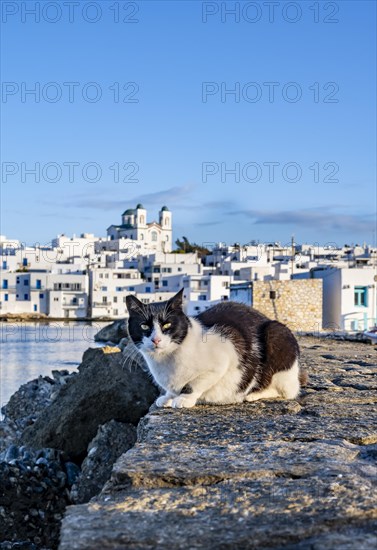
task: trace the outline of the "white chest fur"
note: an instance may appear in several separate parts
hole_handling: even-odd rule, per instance
[[[229,403],[242,400],[242,396],[238,395],[237,390],[242,374],[238,366],[238,356],[231,341],[222,337],[212,329],[208,331],[204,330],[198,321],[192,319],[186,338],[172,353],[165,353],[158,355],[144,352],[145,359],[154,378],[161,387],[173,395],[178,395],[184,386],[189,385],[202,388],[201,400],[210,402]]]

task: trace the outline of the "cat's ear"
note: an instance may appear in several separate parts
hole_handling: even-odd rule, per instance
[[[184,291],[183,287],[179,292],[168,301],[168,305],[170,309],[182,309],[183,297],[183,289]]]
[[[129,313],[142,309],[143,309],[144,305],[143,303],[134,296],[133,295],[130,295],[126,296],[126,305]]]

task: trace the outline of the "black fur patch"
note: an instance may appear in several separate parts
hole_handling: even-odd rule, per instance
[[[293,334],[286,326],[276,321],[272,321],[256,310],[243,304],[232,302],[226,302],[217,305],[199,314],[197,318],[205,328],[213,327],[221,334],[232,341],[238,354],[242,377],[239,387],[239,392],[245,392],[253,380],[257,382],[252,391],[259,391],[269,386],[273,374],[290,368],[299,355],[299,347]]]
[[[128,322],[128,330],[131,338],[135,345],[140,345],[144,336],[150,337],[153,329],[153,323],[157,321],[162,326],[167,323],[171,324],[170,329],[164,330],[164,334],[168,334],[173,342],[180,344],[186,336],[190,323],[188,318],[181,309],[182,302],[181,293],[179,293],[170,300],[163,302],[148,304],[144,304],[133,296],[127,296],[126,301],[127,306],[130,316]],[[140,326],[144,324],[148,326],[148,330],[143,330]]]

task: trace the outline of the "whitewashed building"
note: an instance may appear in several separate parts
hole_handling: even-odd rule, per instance
[[[95,268],[89,271],[90,300],[89,309],[89,315],[94,318],[105,317],[121,318],[127,316],[126,301],[126,296],[130,294],[135,294],[140,285],[144,285],[144,281],[141,276],[140,272],[136,269],[119,269]]]
[[[375,267],[369,266],[357,268],[338,268],[330,267],[312,270],[312,278],[321,278],[323,282],[323,327],[333,330],[350,331],[362,331],[377,324],[377,271]]]
[[[54,273],[43,271],[33,271],[29,272],[14,272],[2,273],[0,288],[0,313],[18,313],[43,314],[57,318],[82,318],[87,316],[88,296],[88,287],[86,274],[80,273]]]
[[[195,315],[215,304],[229,299],[230,289],[230,285],[233,280],[231,276],[213,275],[189,275],[182,278],[184,291],[183,296],[186,301],[186,310],[189,315]]]
[[[112,225],[106,230],[110,240],[115,240],[123,238],[128,240],[135,241],[140,247],[140,253],[143,254],[154,251],[170,252],[172,249],[172,214],[166,206],[163,206],[159,212],[159,221],[147,222],[147,211],[142,204],[138,204],[135,209],[128,209],[123,212],[122,217],[122,223],[119,225]]]
[[[48,289],[48,314],[50,317],[75,319],[87,317],[89,291],[87,274],[77,273],[49,273],[47,279]]]

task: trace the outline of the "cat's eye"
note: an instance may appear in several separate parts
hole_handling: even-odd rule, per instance
[[[167,330],[171,327],[171,323],[165,323],[162,327],[163,330]]]
[[[149,326],[146,324],[141,324],[141,329],[145,331],[149,329]]]

